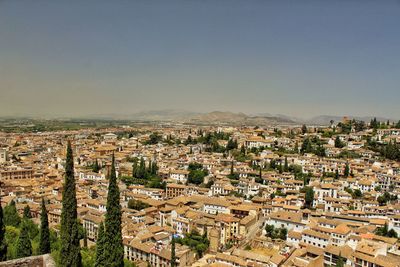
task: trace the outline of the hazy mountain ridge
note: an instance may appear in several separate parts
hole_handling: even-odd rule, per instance
[[[123,120],[132,121],[177,122],[207,124],[220,124],[243,125],[255,126],[256,125],[299,125],[303,124],[310,125],[329,125],[331,120],[333,120],[335,124],[342,121],[344,116],[330,115],[321,115],[306,119],[290,116],[282,114],[262,113],[246,114],[242,112],[221,111],[203,112],[196,112],[174,109],[167,109],[163,110],[150,110],[129,114],[102,114],[73,117],[70,118],[58,116],[51,118],[65,120],[71,119],[108,120]],[[375,117],[374,116],[345,116],[351,119],[361,120],[368,122]],[[387,121],[389,118],[380,117],[376,117],[378,121]],[[11,119],[13,116],[7,116],[2,119]],[[34,119],[36,118],[27,116],[26,119]],[[388,120],[398,122],[394,118]],[[25,118],[23,117],[17,116],[14,118]]]

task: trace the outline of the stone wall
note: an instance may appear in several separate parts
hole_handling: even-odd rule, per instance
[[[3,262],[0,262],[0,267],[54,267],[56,266],[54,262],[54,261],[49,254],[44,254],[46,255],[34,256],[7,261]]]

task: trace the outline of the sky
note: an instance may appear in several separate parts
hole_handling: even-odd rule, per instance
[[[243,112],[248,114],[267,113],[280,114],[308,118],[322,114],[364,116],[374,115],[396,119],[400,118],[400,1],[350,0],[313,1],[279,0],[119,0],[112,1],[92,0],[0,0],[0,116],[20,115],[39,116],[83,116],[101,114],[128,114],[148,110],[176,109],[198,112],[222,111]]]

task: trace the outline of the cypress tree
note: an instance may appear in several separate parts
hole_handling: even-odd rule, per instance
[[[305,200],[305,207],[307,208],[311,208],[313,204],[314,198],[314,192],[312,188],[313,187],[306,187]]]
[[[16,204],[14,200],[13,200],[5,207],[4,212],[4,224],[7,225],[11,226],[18,227],[21,221],[21,218],[20,218],[16,208]]]
[[[115,160],[113,155],[112,159],[111,174],[109,179],[109,183],[107,199],[107,205],[106,207],[107,211],[105,217],[105,243],[106,241],[105,250],[105,266],[110,267],[120,267],[124,266],[123,258],[124,254],[123,246],[122,242],[121,225],[121,217],[122,215],[120,203],[120,194],[117,182],[115,167]]]
[[[137,159],[135,159],[132,165],[132,177],[135,177],[133,178],[137,177],[138,168]]]
[[[105,239],[104,226],[103,222],[101,222],[99,227],[98,232],[96,244],[96,256],[95,267],[101,267],[105,266]]]
[[[301,129],[303,134],[304,134],[308,132],[307,126],[304,124],[303,124]]]
[[[287,157],[285,157],[284,166],[284,171],[287,172],[289,171],[289,169]]]
[[[41,215],[40,220],[41,218],[40,235],[39,250],[40,254],[47,254],[51,252],[50,243],[50,234],[49,227],[47,210],[46,208],[44,199],[42,199],[41,210]]]
[[[29,231],[27,225],[25,221],[23,221],[21,230],[20,235],[17,242],[16,253],[17,258],[19,258],[28,257],[32,255],[32,246],[29,235]]]
[[[83,245],[86,249],[88,246],[87,232],[85,228],[84,230],[84,244]]]
[[[73,155],[70,142],[68,142],[66,160],[65,174],[64,181],[62,199],[61,228],[60,235],[61,239],[60,264],[61,266],[76,267],[82,266],[79,241],[79,236],[77,216],[77,206],[73,159]]]
[[[158,162],[154,161],[152,163],[152,168],[153,174],[152,172],[153,175],[157,175],[158,172],[158,168],[157,163]]]
[[[350,168],[348,163],[347,161],[345,167],[344,172],[344,176],[347,177],[349,176],[350,172]]]
[[[26,219],[30,219],[32,218],[30,208],[29,204],[28,206],[27,204],[24,208],[23,214],[23,218]]]
[[[5,261],[7,256],[7,245],[5,241],[5,225],[3,219],[3,210],[1,204],[1,197],[0,200],[0,261]]]
[[[143,158],[144,157],[141,157],[139,165],[138,173],[137,178],[143,179],[145,178],[146,170],[145,162]]]
[[[176,259],[175,244],[175,240],[174,236],[172,236],[171,245],[171,267],[176,267]]]
[[[283,172],[283,168],[282,163],[281,161],[278,168],[278,171],[281,175]]]

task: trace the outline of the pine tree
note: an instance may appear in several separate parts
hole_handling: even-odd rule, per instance
[[[117,182],[116,174],[115,169],[115,165],[114,154],[112,160],[111,173],[109,181],[108,193],[107,198],[107,205],[106,207],[107,211],[105,217],[105,243],[106,241],[105,250],[105,266],[110,267],[120,267],[124,266],[123,258],[124,254],[123,246],[122,242],[121,225],[121,217],[122,215],[120,203],[120,194]]]
[[[5,238],[5,225],[3,219],[3,210],[1,204],[1,195],[0,197],[0,261],[5,261],[7,256],[7,246],[4,236]]]
[[[44,199],[42,199],[41,210],[41,218],[40,216],[41,221],[40,230],[40,235],[39,250],[40,254],[47,254],[51,252],[50,243],[50,234],[49,227],[47,210],[46,208]]]
[[[60,235],[61,239],[60,264],[62,266],[75,267],[82,266],[79,241],[79,236],[77,216],[77,206],[73,159],[73,155],[70,142],[68,142],[66,160],[65,174],[64,181],[62,199],[61,228]]]
[[[16,250],[16,254],[17,258],[19,258],[28,257],[32,255],[32,246],[29,235],[29,231],[27,225],[25,221],[23,221],[22,224],[21,230],[17,243]]]
[[[23,214],[23,218],[26,219],[30,219],[32,218],[31,213],[30,206],[28,205],[27,204],[24,208]]]
[[[174,236],[172,236],[171,245],[171,267],[176,267],[176,259],[175,244],[175,240]]]
[[[96,256],[95,267],[101,267],[105,266],[105,239],[104,226],[103,222],[101,222],[99,227],[98,232],[96,244]]]

